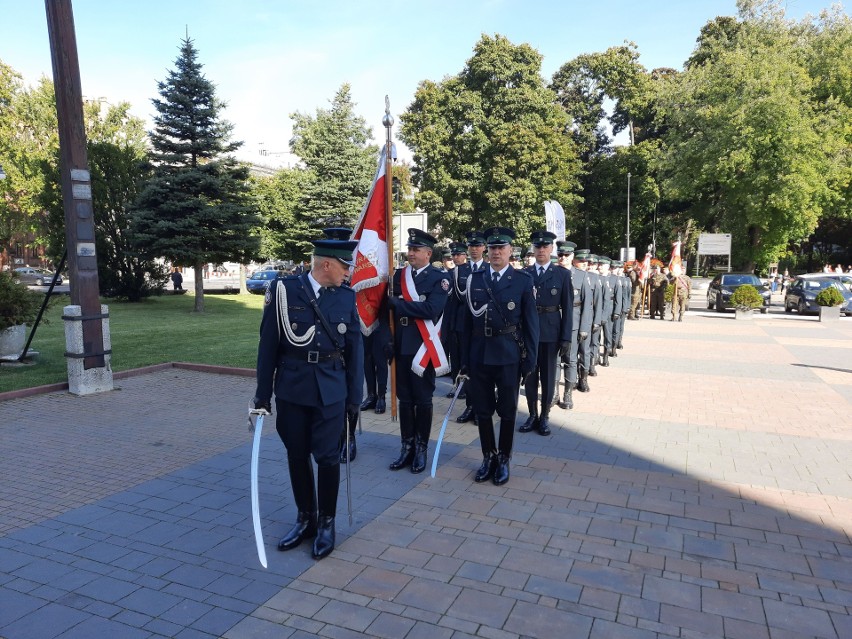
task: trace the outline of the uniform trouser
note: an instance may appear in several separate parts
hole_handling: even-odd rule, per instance
[[[666,305],[665,298],[665,287],[661,287],[657,292],[652,292],[650,302],[650,312],[652,319],[657,313],[662,318],[664,318]]]
[[[672,320],[681,317],[688,308],[688,295],[685,291],[682,293],[678,292],[673,298],[672,307]]]
[[[567,366],[565,376],[567,383],[573,386],[578,381],[578,359],[580,342],[579,337],[579,329],[575,328],[572,332],[571,341],[571,347],[567,359]]]
[[[449,352],[452,380],[454,384],[461,366],[461,355],[462,333],[457,331],[450,331],[449,336],[449,344],[450,348]],[[465,388],[461,391],[465,396],[465,403],[467,407],[471,406],[471,401],[466,387],[467,383],[465,381]]]
[[[313,499],[314,492],[312,467],[310,458],[312,454],[318,466],[318,483],[316,492],[319,511],[328,516],[335,516],[339,485],[339,466],[340,440],[344,425],[345,402],[341,401],[327,406],[305,406],[276,398],[276,429],[286,449],[292,488],[297,507],[300,512],[310,512],[314,510]]]
[[[556,370],[559,346],[557,342],[538,342],[537,368],[529,375],[525,384],[525,392],[528,409],[531,415],[537,414],[544,416],[548,415],[554,395],[556,383]],[[539,383],[541,387],[541,410],[538,409]]]
[[[622,341],[624,331],[626,316],[622,313],[618,319],[614,321],[613,342],[613,346],[618,346]]]
[[[386,393],[388,381],[388,368],[384,352],[385,345],[375,332],[369,336],[363,336],[364,356],[364,374],[367,387],[367,394],[379,396],[383,397]]]
[[[596,363],[596,359],[600,353],[602,326],[601,324],[597,329],[593,329],[591,333],[591,343],[590,348],[586,355],[587,357],[586,368],[587,370]]]
[[[511,456],[519,391],[520,363],[503,365],[478,365],[471,367],[471,375],[468,392],[472,397],[474,411],[479,420],[480,438],[483,454],[487,454],[497,450],[504,455]],[[495,411],[500,418],[499,440],[496,445],[491,419]]]
[[[639,317],[639,310],[642,298],[642,289],[641,287],[637,289],[637,292],[633,293],[631,297],[630,314],[631,317]]]
[[[418,405],[432,406],[433,396],[436,384],[435,380],[436,376],[434,367],[430,364],[426,368],[422,377],[414,373],[411,368],[414,357],[413,355],[396,355],[396,392],[398,401]]]
[[[580,339],[578,334],[578,366],[587,371],[589,370],[591,362],[591,354],[593,349],[592,338],[592,332],[591,330],[585,339]]]
[[[605,352],[609,352],[614,345],[613,342],[613,322],[610,316],[602,322],[602,332],[603,344]]]

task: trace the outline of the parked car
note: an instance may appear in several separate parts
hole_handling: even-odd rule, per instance
[[[798,276],[805,279],[825,278],[831,279],[840,283],[845,289],[852,291],[852,274],[828,273],[811,273]]]
[[[730,299],[736,289],[744,285],[753,285],[763,297],[763,305],[760,313],[767,313],[771,300],[771,290],[756,275],[748,273],[723,273],[715,276],[708,286],[707,295],[707,308],[711,310],[715,308],[719,313],[734,307],[730,303]]]
[[[270,269],[271,270],[259,270],[254,272],[246,281],[246,288],[250,293],[259,294],[264,294],[272,281],[273,281],[278,277],[279,271]]]
[[[29,285],[36,285],[41,286],[50,285],[53,279],[54,273],[46,269],[31,267],[20,267],[13,270],[13,277],[20,282]],[[60,285],[64,282],[60,274],[57,278],[56,284]]]
[[[841,307],[841,312],[845,315],[852,315],[852,292],[834,277],[817,277],[801,276],[794,279],[787,289],[784,303],[785,311],[789,313],[795,308],[800,314],[819,312],[819,307],[815,300],[820,291],[830,287],[835,287],[843,294],[845,301]]]

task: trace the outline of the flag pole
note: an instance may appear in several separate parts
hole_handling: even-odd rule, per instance
[[[394,119],[390,112],[389,98],[385,95],[385,113],[382,122],[386,129],[385,187],[385,204],[386,218],[385,222],[388,256],[388,285],[387,289],[389,299],[394,296],[393,284],[394,272],[394,248],[393,244],[394,234],[393,226],[392,169],[393,163],[391,130],[394,123]],[[397,421],[396,382],[396,358],[390,362],[390,397],[391,421]],[[395,331],[393,311],[388,304],[389,325],[392,345],[395,340]]]

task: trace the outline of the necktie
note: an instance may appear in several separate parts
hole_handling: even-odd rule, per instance
[[[538,268],[538,275],[539,279],[543,276],[544,272],[544,267],[540,266]]]
[[[317,295],[317,299],[319,300],[322,296],[326,289],[326,287],[321,286],[318,290]]]
[[[494,284],[497,284],[499,281],[500,276],[498,272],[494,271],[492,275],[492,279]]]

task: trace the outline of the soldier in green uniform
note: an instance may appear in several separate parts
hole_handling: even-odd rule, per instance
[[[636,261],[633,265],[628,274],[631,292],[630,297],[630,308],[627,319],[632,320],[640,320],[643,285],[641,275],[641,270],[642,266],[640,262]]]
[[[650,291],[650,318],[653,319],[658,315],[660,320],[664,319],[665,309],[665,294],[668,283],[668,278],[660,272],[660,267],[656,264],[652,269],[652,274],[649,279]]]
[[[672,303],[672,321],[683,321],[684,312],[688,310],[691,287],[691,279],[685,273],[675,277],[673,281],[675,288]]]

